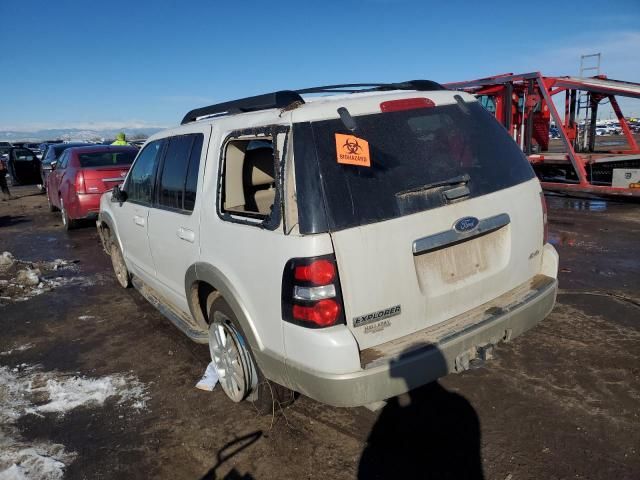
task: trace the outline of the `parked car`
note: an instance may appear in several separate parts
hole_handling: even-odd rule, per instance
[[[4,160],[6,165],[6,161],[8,160],[8,154],[10,150],[13,147],[9,146],[4,146],[0,145],[0,159]]]
[[[6,165],[12,181],[12,185],[35,185],[40,183],[40,162],[35,152],[27,148],[17,147],[8,149],[6,161]]]
[[[36,143],[27,143],[23,146],[33,151],[40,160],[42,157],[42,152],[40,149],[40,144]]]
[[[52,171],[47,178],[47,197],[50,211],[61,211],[63,227],[68,230],[74,228],[79,220],[86,219],[96,219],[99,210],[100,196],[106,191],[123,181],[138,150],[132,147],[104,146],[71,147],[63,151]]]
[[[46,189],[47,181],[48,176],[55,166],[60,156],[66,149],[79,146],[87,146],[92,144],[84,143],[56,143],[52,144],[48,144],[43,154],[41,162],[41,189],[44,193]]]
[[[291,390],[335,406],[364,405],[394,396],[453,372],[465,370],[475,358],[488,359],[494,344],[513,339],[541,321],[552,309],[556,296],[558,255],[547,239],[545,198],[531,166],[509,134],[470,94],[448,90],[429,80],[377,86],[366,92],[306,99],[304,93],[332,91],[329,86],[300,92],[283,91],[189,111],[180,126],[151,136],[136,158],[123,185],[102,196],[97,226],[105,249],[110,255],[116,277],[123,287],[133,285],[194,341],[208,344],[223,390],[235,403],[246,399],[271,412],[273,397],[290,399]]]
[[[9,148],[13,146],[10,142],[4,141],[0,141],[0,148],[4,147]]]

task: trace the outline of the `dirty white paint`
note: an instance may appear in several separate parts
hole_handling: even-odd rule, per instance
[[[65,466],[72,462],[78,454],[74,452],[66,452],[64,445],[40,441],[31,443],[22,438],[16,426],[16,422],[25,415],[62,415],[78,407],[93,408],[100,407],[109,399],[114,399],[117,404],[136,410],[144,410],[149,399],[146,385],[130,374],[118,374],[95,378],[90,378],[56,372],[44,372],[37,366],[30,366],[24,363],[12,368],[0,365],[0,480],[26,479],[55,480],[63,478]]]

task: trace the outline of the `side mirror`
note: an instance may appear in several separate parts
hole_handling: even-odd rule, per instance
[[[113,189],[112,191],[112,195],[111,200],[113,202],[124,203],[127,199],[127,194],[125,191],[121,190],[120,185],[116,185]]]
[[[55,161],[50,163],[51,169],[51,170],[55,170],[56,169],[57,161]]]

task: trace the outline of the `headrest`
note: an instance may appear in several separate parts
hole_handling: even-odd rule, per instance
[[[247,180],[250,178],[251,185],[256,186],[268,185],[275,181],[273,149],[268,147],[261,147],[246,151],[244,163],[244,173]]]

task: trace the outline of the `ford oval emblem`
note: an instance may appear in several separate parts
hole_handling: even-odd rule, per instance
[[[463,217],[457,221],[454,225],[454,229],[459,232],[468,232],[473,230],[478,227],[479,222],[478,218],[474,217]]]

